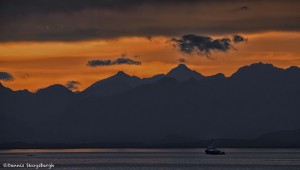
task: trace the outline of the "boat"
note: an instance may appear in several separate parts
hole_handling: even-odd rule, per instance
[[[215,148],[214,144],[214,140],[212,139],[210,142],[210,143],[206,149],[205,152],[206,154],[215,155],[225,155],[225,152],[223,151],[221,151],[216,148]]]
[[[216,148],[212,149],[207,148],[205,151],[206,154],[217,155],[225,155],[225,152],[223,151],[221,151],[217,149]]]

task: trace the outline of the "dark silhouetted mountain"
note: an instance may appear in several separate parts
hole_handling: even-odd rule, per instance
[[[76,96],[78,96],[85,97],[102,96],[108,96],[120,93],[125,92],[135,87],[142,85],[154,83],[163,78],[167,76],[167,77],[171,77],[181,81],[187,80],[193,78],[197,80],[204,78],[205,77],[196,72],[191,70],[184,65],[185,64],[180,64],[175,68],[170,71],[167,75],[161,74],[156,75],[148,78],[144,78],[142,79],[136,76],[131,76],[121,71],[114,75],[105,79],[99,81],[93,84],[83,91]]]
[[[42,112],[54,112],[60,109],[65,106],[69,103],[74,99],[74,95],[73,92],[64,86],[59,84],[55,84],[45,88],[38,90],[35,94],[33,98],[35,104],[40,106],[36,106],[36,109],[39,109],[41,113]]]
[[[130,76],[122,71],[119,71],[118,73],[113,76],[106,79],[101,80],[93,84],[83,91],[80,95],[89,96],[87,97],[96,96],[107,96],[115,94],[122,92],[124,92],[136,86],[140,85],[142,80],[139,78],[135,76]]]
[[[19,90],[15,92],[20,93],[21,93],[25,95],[31,95],[32,93],[26,89],[22,90]]]
[[[105,80],[106,81],[121,80],[123,81],[132,87],[136,87],[136,86],[140,85],[141,81],[141,79],[139,77],[135,76],[130,76],[122,71],[119,71],[117,74]]]
[[[3,83],[0,83],[0,96],[3,96],[14,91],[10,90],[12,89],[6,88],[6,87],[1,84]]]
[[[0,83],[0,96],[3,95],[4,97],[4,95],[9,93],[11,94],[15,93],[14,94],[18,93],[16,94],[33,94],[27,90],[27,89],[15,91],[11,90],[11,89],[4,86],[2,86],[4,85]]]
[[[4,86],[0,83],[0,103],[3,103],[2,108],[2,110],[4,106],[5,107],[9,106],[4,104],[8,102],[8,101],[12,102],[12,103],[22,99],[27,100],[28,97],[32,95],[32,93],[25,89],[26,90],[22,90],[14,91]]]
[[[154,83],[161,79],[165,77],[165,75],[163,74],[157,74],[159,75],[155,75],[151,77],[147,78],[143,78],[142,80],[142,84],[149,84]]]
[[[193,78],[196,80],[200,80],[204,78],[204,76],[197,72],[190,69],[184,64],[179,64],[178,66],[174,68],[165,75],[168,77],[170,77],[174,78],[179,81],[183,81]]]
[[[210,139],[205,140],[183,136],[178,135],[169,135],[155,142],[151,143],[124,142],[99,142],[77,143],[26,143],[20,142],[0,143],[2,149],[27,149],[31,148],[36,149],[54,149],[93,148],[203,148],[207,147],[210,142]],[[227,148],[300,148],[300,129],[297,130],[292,130],[278,131],[264,134],[256,138],[250,139],[242,139],[226,138],[228,139],[221,138],[217,138],[214,143],[216,147]]]
[[[47,95],[58,96],[67,95],[71,95],[74,93],[64,86],[59,84],[54,84],[56,85],[52,85],[45,88],[40,89],[35,93],[38,95]]]
[[[281,76],[283,71],[284,71],[283,69],[275,67],[272,64],[256,63],[249,66],[246,66],[242,67],[230,77],[232,79],[236,79],[250,81],[254,81],[263,82],[268,81],[274,78]]]
[[[173,135],[168,135],[162,139],[155,142],[158,144],[153,146],[162,147],[173,147],[178,148],[188,146],[193,147],[197,147],[197,145],[201,147],[206,147],[206,145],[201,145],[203,142],[196,138],[192,138],[183,136],[180,136],[175,134]]]
[[[35,104],[39,106],[35,106],[37,110],[42,113],[42,112],[46,113],[53,114],[57,111],[61,109],[71,102],[73,100],[74,96],[73,92],[64,86],[59,84],[55,84],[45,88],[38,90],[35,94],[33,98],[32,104]]]
[[[226,79],[225,75],[221,73],[216,74],[211,76],[204,77],[206,78],[203,79],[212,81],[225,80]]]
[[[300,68],[295,66],[292,66],[285,70],[285,74],[283,78],[287,80],[298,81],[299,81],[300,77]]]
[[[164,77],[160,79],[156,82],[158,83],[154,85],[159,86],[171,85],[179,82],[178,81],[178,80],[174,78],[170,77]]]
[[[124,92],[129,90],[140,85],[153,83],[164,77],[166,75],[162,74],[156,75],[152,77],[148,78],[144,78],[142,79],[136,76],[130,76],[122,71],[119,71],[118,73],[113,76],[103,80],[101,80],[93,84],[78,95],[79,96],[91,97],[94,96],[108,96]]]
[[[273,132],[262,135],[259,137],[255,139],[257,140],[263,140],[276,141],[280,140],[293,139],[299,141],[300,141],[300,129],[295,129],[297,130],[285,130]]]
[[[242,67],[230,77],[226,78],[223,74],[219,74],[199,79],[192,76],[184,76],[179,79],[176,74],[189,69],[181,65],[171,71],[173,76],[158,75],[147,79],[143,79],[120,72],[114,76],[98,82],[88,88],[92,96],[81,98],[79,93],[75,95],[59,85],[42,90],[36,93],[24,93],[25,95],[12,91],[0,86],[0,91],[8,91],[9,95],[2,95],[0,117],[1,115],[0,133],[1,137],[0,142],[11,142],[70,143],[88,143],[92,142],[107,143],[112,143],[116,142],[123,143],[133,142],[159,146],[162,139],[176,140],[169,135],[175,135],[177,143],[185,143],[190,140],[195,144],[195,139],[204,140],[214,138],[230,138],[242,140],[249,139],[272,132],[290,129],[300,129],[300,70],[297,66],[286,69],[277,68],[270,64],[257,63],[249,66]],[[290,138],[283,135],[277,135],[281,138]],[[263,139],[251,140],[258,143]],[[178,136],[185,136],[180,140]],[[92,95],[96,93],[100,95]]]
[[[262,135],[259,137],[254,139],[256,145],[260,146],[279,147],[300,147],[300,129],[296,129],[298,130],[285,130],[273,132]]]

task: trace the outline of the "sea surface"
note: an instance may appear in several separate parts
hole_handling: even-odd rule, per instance
[[[248,170],[252,169],[259,170],[300,170],[300,149],[231,149],[227,148],[222,150],[226,151],[226,155],[207,155],[204,153],[204,149],[54,149],[48,150],[42,149],[4,150],[0,150],[0,169],[51,169],[65,169],[85,169],[92,170],[96,169],[113,170],[178,170],[184,169],[191,170],[214,170],[218,169],[229,170]],[[26,168],[27,163],[34,167],[43,164],[44,167]],[[18,166],[24,166],[24,168],[8,167],[3,166]]]

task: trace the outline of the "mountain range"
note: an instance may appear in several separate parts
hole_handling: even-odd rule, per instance
[[[14,91],[0,84],[0,143],[18,142],[33,143],[93,143],[97,142],[104,143],[126,143],[131,142],[160,145],[156,141],[172,142],[173,138],[167,136],[184,136],[188,139],[203,140],[213,138],[219,138],[252,139],[265,134],[278,131],[300,129],[300,68],[295,66],[285,69],[275,67],[271,64],[256,63],[242,67],[229,77],[225,77],[222,73],[211,76],[204,76],[182,64],[169,71],[166,75],[161,74],[148,78],[141,78],[129,75],[121,71],[109,78],[96,82],[81,92],[74,93],[62,85],[52,85],[33,93],[26,90]],[[294,140],[289,138],[284,140]]]

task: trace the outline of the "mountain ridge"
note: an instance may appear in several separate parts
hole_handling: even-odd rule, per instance
[[[200,80],[204,78],[204,77],[206,77],[201,74],[195,71],[190,69],[184,64],[179,64],[178,66],[170,70],[166,75],[168,77],[170,77],[174,78],[179,81],[183,81],[193,78],[197,80]]]
[[[137,76],[131,76],[126,73],[123,71],[119,71],[115,74],[111,76],[104,79],[99,80],[92,84],[81,92],[85,91],[96,86],[104,81],[111,81],[111,79],[116,79],[120,78],[124,80],[130,78],[134,80],[129,83],[125,83],[132,87],[134,87],[145,84],[152,83],[153,83],[164,77],[172,77],[179,81],[183,81],[194,78],[196,80],[201,80],[205,78],[210,78],[208,79],[215,78],[221,78],[219,79],[229,78],[233,79],[237,77],[242,77],[238,75],[240,74],[244,74],[242,73],[246,71],[251,71],[256,69],[259,68],[266,68],[279,71],[288,72],[298,72],[295,74],[300,74],[300,68],[296,66],[289,66],[291,67],[285,69],[276,67],[272,64],[268,63],[258,62],[259,63],[255,63],[248,65],[240,67],[237,71],[232,74],[231,76],[227,77],[222,73],[218,73],[214,75],[206,76],[204,76],[196,71],[190,69],[184,64],[180,64],[175,67],[172,69],[166,74],[157,74],[150,77],[145,78],[141,78]],[[187,78],[182,78],[181,75],[179,79],[177,75],[173,75],[173,70],[177,71],[177,70],[181,71],[186,72],[186,71],[191,73],[193,75],[189,75],[185,77]],[[48,87],[38,89],[36,92],[37,92],[42,89],[44,90],[45,89],[50,88],[54,85],[60,85],[61,84],[53,84],[53,85],[49,85]],[[6,88],[10,89],[11,88],[5,87],[0,81],[0,88]],[[264,70],[260,69],[261,72],[264,72]]]
[[[157,141],[168,135],[186,136],[188,138],[198,138],[202,139],[217,138],[231,138],[244,139],[256,137],[270,132],[291,129],[299,129],[300,111],[300,83],[299,68],[293,67],[286,69],[275,69],[267,65],[267,70],[272,70],[264,72],[265,69],[257,69],[263,72],[259,75],[256,68],[249,71],[251,76],[246,76],[231,78],[227,78],[220,74],[198,80],[192,78],[184,81],[179,81],[174,78],[160,75],[151,83],[141,84],[135,87],[129,87],[127,90],[105,96],[100,95],[92,96],[82,96],[68,91],[61,85],[53,85],[61,90],[51,90],[53,86],[37,93],[28,94],[17,91],[10,91],[2,93],[6,88],[0,88],[0,101],[1,107],[0,118],[0,143],[7,142],[52,142],[56,143],[67,142],[72,142],[76,143],[97,141],[105,143],[114,141],[125,142],[133,141],[139,143],[149,143]],[[122,72],[120,76],[127,77]],[[257,74],[257,78],[252,76]]]

